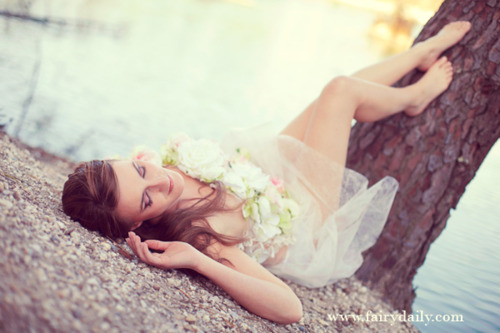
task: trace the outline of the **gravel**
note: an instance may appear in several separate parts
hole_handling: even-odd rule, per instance
[[[261,318],[245,310],[221,289],[200,275],[187,271],[161,270],[138,262],[124,242],[116,243],[87,230],[69,219],[62,211],[60,200],[63,183],[75,164],[37,149],[32,149],[0,132],[0,247],[4,253],[0,257],[0,332],[177,332],[181,331],[192,332],[419,332],[410,322],[388,320],[356,320],[351,316],[358,315],[365,319],[369,313],[398,315],[392,308],[354,278],[346,279],[332,285],[318,289],[310,289],[289,283],[304,304],[304,316],[298,324],[280,325]],[[338,314],[351,315],[348,320],[333,319]]]

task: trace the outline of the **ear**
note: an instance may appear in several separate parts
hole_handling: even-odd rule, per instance
[[[137,221],[139,222],[136,222],[132,225],[131,230],[134,230],[138,228],[142,225],[143,222],[141,221]]]

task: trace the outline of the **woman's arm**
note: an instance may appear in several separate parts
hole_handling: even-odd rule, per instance
[[[235,246],[225,246],[218,243],[211,246],[210,250],[216,252],[219,256],[228,260],[232,263],[233,267],[229,267],[214,260],[195,249],[191,245],[181,242],[163,242],[150,240],[141,243],[140,238],[131,232],[127,241],[132,249],[144,262],[164,269],[175,268],[190,268],[205,276],[221,287],[246,309],[260,316],[279,323],[286,324],[296,322],[302,317],[302,306],[300,300],[288,286]],[[163,250],[163,253],[150,253],[149,248]]]

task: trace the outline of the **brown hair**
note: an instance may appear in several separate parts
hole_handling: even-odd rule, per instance
[[[120,221],[113,213],[118,201],[117,193],[118,189],[116,174],[108,161],[93,160],[93,161],[82,163],[76,167],[74,173],[68,176],[68,179],[64,185],[62,197],[63,211],[74,220],[79,222],[86,228],[93,231],[99,231],[102,235],[110,237],[124,237],[128,231],[125,224]]]
[[[118,202],[118,187],[117,178],[110,161],[94,161],[81,163],[69,177],[63,188],[62,201],[64,212],[87,229],[100,232],[102,235],[114,238],[119,237],[126,237],[130,227],[116,217],[114,211]],[[230,209],[225,207],[225,189],[221,182],[215,182],[212,187],[212,192],[200,199],[193,199],[193,204],[186,208],[179,209],[173,212],[167,212],[160,216],[156,222],[146,221],[138,228],[133,231],[144,240],[149,239],[155,239],[165,241],[181,241],[189,243],[200,251],[217,260],[216,255],[207,253],[207,247],[216,240],[225,245],[235,245],[244,239],[220,234],[213,230],[208,223],[207,218],[213,215],[217,212],[226,211]]]

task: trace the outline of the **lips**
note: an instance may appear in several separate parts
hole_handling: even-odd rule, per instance
[[[173,179],[172,179],[170,175],[167,175],[167,176],[169,180],[169,187],[168,194],[169,194],[173,191],[174,185]]]

